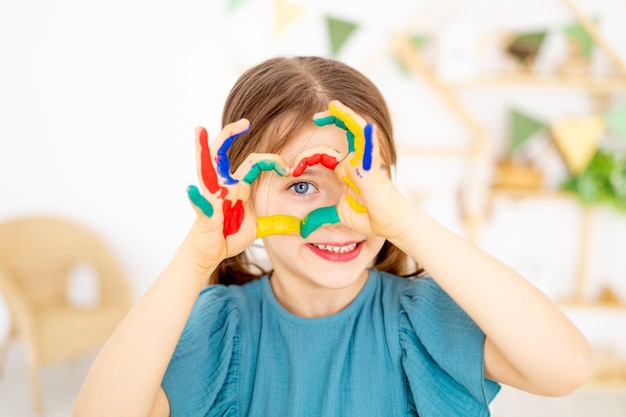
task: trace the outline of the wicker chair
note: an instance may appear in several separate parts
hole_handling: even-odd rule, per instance
[[[24,343],[33,400],[33,409],[40,414],[43,409],[39,373],[42,366],[69,359],[96,349],[102,345],[129,309],[131,302],[131,294],[129,284],[119,263],[99,238],[93,232],[74,222],[52,217],[23,217],[0,223],[0,292],[4,297],[12,318],[11,329],[6,344],[15,336],[20,337]],[[98,295],[94,305],[80,307],[70,301],[68,295],[69,277],[78,264],[89,265],[97,275]],[[4,358],[0,357],[0,367]]]

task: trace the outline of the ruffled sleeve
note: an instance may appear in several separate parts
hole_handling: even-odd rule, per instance
[[[238,312],[236,304],[227,286],[211,286],[201,292],[198,298],[176,348],[162,382],[162,386],[169,400],[172,417],[197,416],[236,416],[237,383],[236,382],[239,357]]]
[[[400,343],[403,355],[402,360],[417,412],[421,417],[490,416],[489,404],[500,389],[499,384],[484,378],[484,360],[483,356],[484,334],[472,320],[430,277],[414,279],[405,289],[400,299],[401,309],[399,320]]]

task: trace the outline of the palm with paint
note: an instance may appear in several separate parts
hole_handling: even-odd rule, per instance
[[[199,233],[195,235],[194,248],[200,259],[209,265],[218,263],[227,258],[237,255],[247,248],[256,239],[256,219],[253,212],[248,207],[247,202],[250,195],[250,181],[234,179],[231,175],[227,152],[235,139],[249,130],[249,121],[242,119],[224,127],[209,147],[207,130],[201,127],[196,129],[196,158],[198,178],[201,185],[201,190],[194,186],[188,186],[188,195],[198,215],[195,224]],[[253,165],[248,168],[248,173],[254,173]],[[259,155],[259,159],[270,158]]]

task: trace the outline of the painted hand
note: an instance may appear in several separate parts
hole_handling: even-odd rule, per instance
[[[362,186],[374,180],[378,183],[390,184],[387,173],[382,167],[379,154],[374,152],[374,125],[366,122],[350,109],[338,102],[330,102],[328,111],[315,115],[314,122],[319,126],[333,124],[345,130],[348,143],[348,154],[343,158],[333,149],[323,146],[307,150],[299,155],[290,173],[281,157],[274,154],[251,154],[232,176],[227,151],[237,137],[246,132],[249,127],[248,121],[241,121],[226,127],[220,134],[210,149],[206,132],[203,128],[197,130],[199,178],[204,186],[204,193],[211,196],[212,203],[194,186],[189,187],[189,196],[195,207],[210,219],[214,214],[216,204],[220,199],[223,219],[223,237],[238,233],[243,223],[248,219],[256,223],[256,238],[276,234],[299,233],[302,237],[306,237],[322,226],[342,222],[355,229],[371,235],[375,233],[367,208],[367,196],[361,192]],[[296,177],[302,175],[306,168],[318,164],[335,171],[348,189],[337,206],[321,207],[311,212],[303,219],[288,215],[276,215],[255,218],[246,208],[250,190],[249,186],[256,180],[262,171],[273,171],[280,176],[289,175]]]
[[[297,163],[290,173],[294,177],[300,176],[308,166],[321,164],[327,168],[340,173],[339,177],[348,187],[343,199],[337,206],[321,207],[311,212],[301,220],[293,216],[281,215],[271,216],[258,219],[258,236],[262,237],[270,234],[299,232],[301,236],[305,238],[319,228],[325,225],[335,224],[353,218],[358,219],[358,223],[366,223],[368,227],[359,226],[359,230],[367,230],[368,234],[372,234],[368,216],[358,216],[369,212],[366,206],[359,196],[361,192],[355,181],[355,174],[358,182],[362,182],[364,173],[372,168],[374,128],[373,123],[367,123],[348,108],[337,101],[330,102],[328,111],[315,115],[313,122],[319,126],[334,125],[345,130],[348,143],[348,154],[341,158],[335,150],[325,146],[321,146],[305,151],[296,157]],[[378,176],[389,182],[386,174],[381,169],[375,170]],[[347,203],[349,214],[340,215]]]
[[[364,234],[388,237],[393,231],[401,207],[405,207],[405,200],[392,183],[389,172],[381,156],[374,125],[366,121],[348,107],[337,101],[329,103],[329,110],[315,115],[314,122],[320,126],[334,124],[338,127],[345,130],[349,147],[349,154],[335,166],[335,174],[347,185],[346,191],[337,205],[336,209],[341,223]]]
[[[287,171],[281,158],[276,155],[254,154],[232,175],[227,151],[236,139],[248,131],[250,123],[244,119],[226,126],[209,147],[207,130],[201,127],[196,130],[196,154],[200,189],[193,185],[188,187],[188,195],[198,215],[198,220],[202,227],[203,237],[198,244],[204,246],[213,246],[211,251],[206,247],[200,251],[213,253],[218,249],[220,240],[225,243],[221,246],[223,250],[213,256],[218,260],[235,255],[245,249],[256,237],[256,220],[253,214],[246,206],[250,193],[250,185],[263,170],[273,170],[280,175],[286,175]]]

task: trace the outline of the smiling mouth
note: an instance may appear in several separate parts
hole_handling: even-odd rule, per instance
[[[341,254],[350,252],[354,251],[357,247],[359,243],[353,243],[345,245],[340,246],[332,245],[321,244],[311,243],[311,245],[321,250],[327,251],[333,253],[341,253]]]

